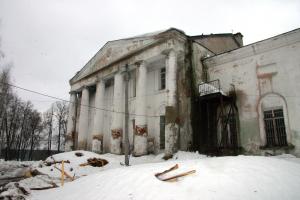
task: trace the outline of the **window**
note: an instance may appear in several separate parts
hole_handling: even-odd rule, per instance
[[[160,71],[160,87],[159,88],[160,90],[164,90],[166,87],[166,68],[161,68]]]
[[[160,149],[165,149],[165,116],[160,116]]]
[[[271,147],[274,146],[287,146],[287,140],[285,124],[284,120],[283,109],[281,108],[282,109],[278,109],[268,110],[264,111],[264,118],[265,126],[266,138],[267,144],[265,145]]]

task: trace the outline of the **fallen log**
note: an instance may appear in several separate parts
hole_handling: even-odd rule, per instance
[[[43,187],[37,188],[30,188],[30,190],[45,190],[59,187],[54,183],[51,183],[52,186]]]
[[[37,170],[38,169],[32,169],[34,170],[30,170],[31,176],[34,176],[32,177],[39,175],[45,175],[45,174]]]
[[[55,160],[51,162],[45,161],[44,162],[46,166],[50,166],[54,164],[61,163],[63,162],[61,161],[64,161],[64,163],[70,163],[70,161],[68,160],[66,160],[56,161]]]
[[[57,185],[56,187],[52,186],[48,186],[48,187],[34,188],[30,188],[30,190],[45,190],[55,188],[57,188]]]

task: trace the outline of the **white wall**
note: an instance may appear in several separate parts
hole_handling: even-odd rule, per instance
[[[264,125],[261,120],[262,116],[262,100],[272,103],[263,97],[274,98],[278,98],[273,101],[281,101],[281,105],[286,105],[286,110],[284,107],[286,130],[291,143],[297,147],[289,152],[300,156],[300,113],[299,115],[300,104],[300,29],[287,33],[256,43],[244,47],[239,49],[210,58],[205,60],[205,64],[209,67],[210,80],[220,79],[221,85],[226,91],[232,83],[235,85],[237,96],[237,102],[240,116],[241,134],[241,144],[248,152],[258,153],[262,152],[259,147],[265,145],[264,136]],[[283,152],[282,149],[274,153]]]

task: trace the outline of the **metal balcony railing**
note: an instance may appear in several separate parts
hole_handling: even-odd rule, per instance
[[[199,84],[199,94],[200,96],[204,96],[209,94],[220,93],[224,95],[225,95],[223,91],[221,89],[220,83],[219,79],[211,81],[202,83]]]

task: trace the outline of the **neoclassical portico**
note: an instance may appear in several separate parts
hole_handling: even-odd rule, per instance
[[[70,104],[69,112],[70,116],[68,122],[68,134],[73,140],[68,140],[66,144],[66,149],[70,151],[73,145],[76,130],[78,130],[78,140],[76,149],[88,149],[88,138],[92,138],[91,145],[91,150],[98,153],[103,153],[103,137],[109,137],[110,145],[110,152],[114,154],[123,154],[122,147],[123,142],[125,117],[124,108],[125,103],[124,86],[124,72],[118,70],[109,75],[113,80],[113,93],[112,100],[113,109],[108,111],[111,112],[111,124],[105,117],[104,112],[108,110],[105,106],[104,101],[105,101],[106,81],[108,78],[103,77],[95,79],[95,82],[82,87],[76,92],[81,94],[80,102],[76,104]],[[147,92],[147,86],[150,82],[148,80],[148,70],[149,64],[147,60],[138,60],[130,65],[132,70],[136,70],[136,87],[135,106],[134,113],[129,113],[135,118],[135,125],[133,128],[134,139],[132,144],[133,148],[133,155],[140,156],[148,154],[148,121],[147,102],[149,99]],[[175,146],[177,139],[178,126],[176,122],[177,113],[176,112],[177,100],[176,95],[177,85],[177,58],[175,50],[171,49],[162,51],[165,52],[158,57],[163,60],[162,67],[166,68],[166,88],[161,92],[166,94],[166,99],[162,99],[161,101],[167,102],[165,113],[166,117],[165,136],[165,154],[172,154],[175,150]],[[104,123],[110,123],[110,133],[104,132],[103,127]],[[70,92],[70,101],[77,102],[77,96],[74,92]],[[76,125],[76,110],[79,110],[78,122]],[[94,89],[94,96],[89,89],[92,85]],[[89,98],[93,95],[94,102]],[[95,111],[91,114],[92,108]],[[91,101],[95,104],[90,105]],[[80,105],[79,109],[75,107]]]

